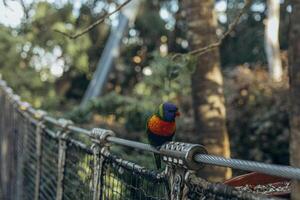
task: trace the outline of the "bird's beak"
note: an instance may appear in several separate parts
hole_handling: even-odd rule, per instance
[[[179,117],[180,116],[180,112],[176,112],[176,116]]]

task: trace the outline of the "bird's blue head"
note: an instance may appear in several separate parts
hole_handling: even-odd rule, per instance
[[[171,103],[167,102],[163,103],[159,106],[158,112],[158,116],[165,121],[172,122],[174,122],[176,117],[180,115],[180,112],[179,114],[177,106]]]

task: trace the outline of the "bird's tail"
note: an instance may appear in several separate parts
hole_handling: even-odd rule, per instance
[[[156,166],[158,170],[161,169],[161,156],[158,154],[154,154],[154,158],[155,160]]]

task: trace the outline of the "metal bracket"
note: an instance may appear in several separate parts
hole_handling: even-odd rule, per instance
[[[173,190],[173,195],[174,199],[179,200],[180,200],[182,187],[182,178],[180,174],[176,174],[175,179],[174,177]]]
[[[57,120],[59,121],[58,122],[64,130],[68,129],[68,126],[72,125],[74,123],[72,121],[67,119],[61,118]]]
[[[61,130],[57,132],[58,137],[61,139],[65,139],[69,133],[70,132],[68,128],[69,126],[73,124],[74,123],[70,120],[64,119],[65,118],[62,118],[58,119],[58,122],[62,128]]]
[[[173,200],[181,200],[182,198],[184,186],[184,182],[183,178],[185,175],[187,171],[187,169],[179,167],[176,167],[172,165],[167,165],[166,171],[168,178],[169,185],[170,191],[167,192],[171,195],[170,196],[168,199]]]
[[[42,121],[47,114],[47,112],[43,110],[37,110],[35,113],[34,117],[38,120]]]
[[[99,128],[95,128],[93,129],[92,129],[91,133],[91,137],[95,139],[96,140],[94,141],[99,143],[101,147],[106,146],[108,145],[107,138],[111,136],[115,136],[115,133],[113,131]]]
[[[202,165],[194,160],[195,155],[200,154],[207,154],[207,151],[204,146],[198,144],[194,144],[177,142],[170,142],[161,146],[160,151],[163,156],[162,159],[165,162],[170,165],[181,167],[192,170],[196,170],[201,169]]]
[[[171,190],[171,200],[181,200],[183,196],[185,186],[184,182],[184,178],[188,170],[198,170],[203,166],[194,160],[195,155],[200,154],[206,154],[207,152],[203,145],[195,144],[176,142],[170,142],[165,144],[160,147],[160,152],[162,156],[162,160],[167,164],[167,172],[169,176],[169,182]]]

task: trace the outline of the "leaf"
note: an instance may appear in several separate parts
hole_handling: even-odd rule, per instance
[[[170,79],[168,80],[172,80],[178,77],[179,75],[179,70],[172,70],[174,71],[170,71],[172,72],[170,73],[168,78]]]
[[[180,64],[170,63],[169,64],[167,67],[167,71],[168,79],[171,80],[172,80],[178,77],[179,76],[181,67]]]
[[[187,59],[186,66],[185,66],[188,71],[192,73],[194,72],[196,68],[197,60],[195,56],[190,55],[186,57],[188,58]]]

